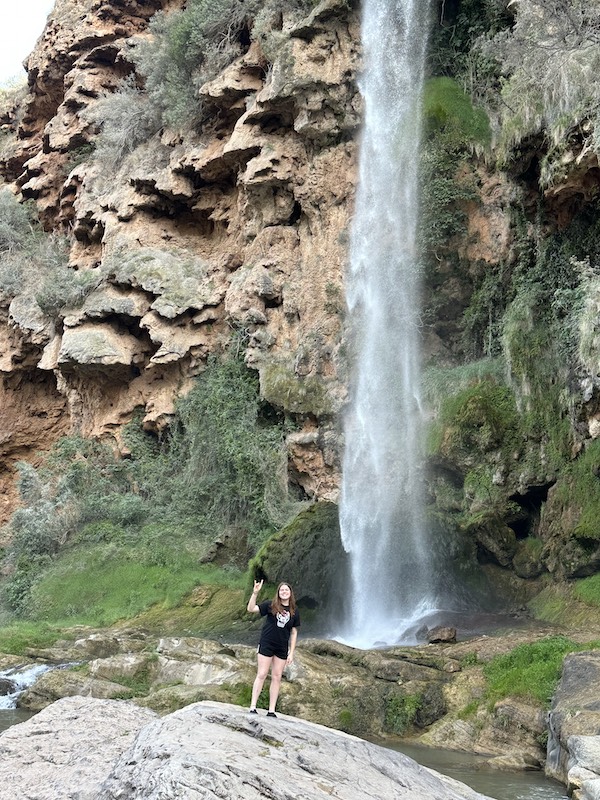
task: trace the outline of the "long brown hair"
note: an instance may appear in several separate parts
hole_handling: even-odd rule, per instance
[[[296,603],[294,593],[290,585],[286,582],[281,582],[278,586],[271,602],[271,612],[274,614],[283,613],[284,607],[279,596],[279,590],[284,585],[290,589],[289,610],[290,615],[293,616],[296,610]]]

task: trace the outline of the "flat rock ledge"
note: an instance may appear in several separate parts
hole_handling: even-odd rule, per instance
[[[124,701],[76,697],[58,700],[27,722],[14,726],[0,735],[0,800],[137,800],[199,799],[270,800],[324,800],[333,796],[341,800],[378,800],[383,797],[398,800],[485,800],[484,796],[457,782],[423,767],[406,756],[333,729],[282,714],[271,720],[262,712],[253,717],[236,705],[202,701],[163,717]]]

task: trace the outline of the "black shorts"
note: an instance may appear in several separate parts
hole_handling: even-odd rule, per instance
[[[286,648],[285,650],[281,649],[276,646],[269,643],[265,643],[261,642],[258,647],[257,652],[262,655],[266,657],[276,657],[283,660],[287,660],[288,655],[288,651]]]

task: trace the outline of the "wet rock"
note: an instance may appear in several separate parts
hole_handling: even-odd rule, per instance
[[[16,684],[8,678],[0,677],[0,696],[6,695],[10,694],[14,692],[16,688]]]
[[[456,642],[457,633],[456,628],[452,627],[437,626],[427,632],[427,641],[430,643],[441,643],[443,642],[452,643]]]
[[[513,771],[517,771],[540,770],[542,766],[542,762],[529,754],[516,751],[518,752],[512,752],[502,756],[498,756],[487,761],[487,765],[493,769]]]

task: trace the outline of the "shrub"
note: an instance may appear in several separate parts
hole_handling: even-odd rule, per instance
[[[384,726],[387,731],[402,736],[413,723],[422,703],[422,699],[419,694],[407,695],[392,694],[386,699],[385,709]]]
[[[65,437],[54,446],[42,468],[22,467],[20,484],[24,506],[13,515],[9,527],[13,538],[5,559],[14,572],[4,596],[16,612],[34,608],[27,594],[39,595],[45,574],[60,569],[69,551],[91,544],[100,547],[113,566],[118,562],[122,580],[127,572],[135,578],[137,566],[186,574],[215,540],[230,536],[237,540],[230,557],[236,565],[248,558],[248,540],[255,551],[263,540],[298,511],[288,496],[282,420],[268,414],[259,397],[257,376],[235,355],[220,360],[213,358],[188,395],[179,401],[171,428],[160,439],[143,431],[138,417],[123,434],[131,456],[122,460],[106,445],[77,437]],[[108,614],[106,604],[94,602]],[[141,603],[150,601],[143,591]],[[43,605],[49,607],[46,594]],[[68,604],[78,607],[73,599]]]
[[[505,79],[502,90],[502,144],[506,149],[528,136],[547,128],[558,149],[557,156],[566,133],[586,118],[597,120],[600,107],[600,92],[594,79],[600,67],[600,54],[597,44],[597,32],[600,21],[600,8],[583,0],[523,0],[515,5],[516,19],[512,28],[480,42],[480,51],[499,59]]]
[[[161,121],[159,116],[146,95],[140,91],[131,78],[127,78],[117,87],[116,91],[98,100],[87,112],[89,120],[99,126],[99,133],[95,141],[94,159],[110,171],[114,171],[129,153],[133,152],[141,143],[146,141],[161,128]]]
[[[1,189],[0,194],[0,292],[12,297],[19,295],[33,297],[42,311],[54,316],[62,306],[79,304],[89,291],[97,285],[98,279],[90,272],[78,272],[68,267],[69,241],[63,234],[46,234],[39,223],[34,207],[26,203],[22,203],[7,189]]]
[[[145,76],[146,86],[151,102],[158,110],[164,124],[180,128],[198,123],[202,118],[203,110],[198,91],[201,85],[216,74],[242,52],[243,31],[248,31],[251,18],[259,7],[259,0],[191,0],[184,10],[169,13],[159,12],[152,19],[150,24],[153,40],[139,47],[136,60],[141,73]]]

